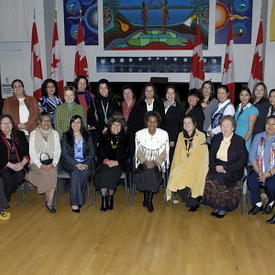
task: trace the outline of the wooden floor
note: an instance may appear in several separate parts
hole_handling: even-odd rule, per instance
[[[259,215],[252,217],[245,215],[241,215],[239,209],[220,220],[216,219],[209,215],[210,209],[202,207],[195,213],[189,213],[182,204],[172,205],[164,205],[162,193],[155,197],[155,209],[154,213],[148,213],[141,205],[142,195],[138,195],[135,205],[125,207],[123,188],[119,188],[115,198],[115,209],[111,212],[103,213],[99,211],[99,196],[96,207],[83,207],[80,214],[73,213],[69,207],[67,193],[58,199],[57,214],[51,215],[46,211],[42,198],[34,191],[26,198],[22,207],[18,207],[16,193],[13,198],[11,211],[12,217],[10,221],[0,223],[0,275],[35,274],[55,274],[59,275],[66,274],[135,274],[139,275],[146,274],[185,274],[190,275],[195,274],[224,275],[241,274],[256,275],[275,274],[274,268],[275,256],[275,226],[265,224],[266,216]]]

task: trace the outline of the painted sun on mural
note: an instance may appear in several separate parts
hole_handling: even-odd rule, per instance
[[[133,1],[127,0],[104,0],[103,18],[104,22],[104,46],[105,50],[167,50],[172,49],[177,50],[192,49],[194,39],[196,22],[200,24],[202,34],[203,48],[206,49],[208,44],[209,8],[209,0],[137,0]]]

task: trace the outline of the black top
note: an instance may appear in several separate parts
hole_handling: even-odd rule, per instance
[[[144,128],[145,128],[145,124],[144,119],[146,112],[147,114],[147,109],[146,102],[143,100],[137,103],[134,107],[129,117],[127,125],[128,129],[128,134],[131,135],[135,135],[136,132]],[[161,128],[165,128],[165,115],[163,103],[157,100],[154,100],[153,105],[153,111],[154,111],[158,112],[161,116],[162,120],[160,126]]]
[[[128,136],[124,134],[115,135],[108,132],[107,134],[103,135],[99,145],[98,148],[98,156],[100,163],[105,159],[113,160],[118,161],[118,162],[121,167],[122,171],[127,171],[128,167],[129,149],[129,143]]]
[[[61,163],[62,167],[66,170],[70,170],[75,167],[75,166],[78,162],[75,160],[74,155],[74,146],[71,146],[67,141],[67,132],[65,132],[62,137],[61,144],[62,149],[61,156]],[[84,142],[83,149],[83,153],[84,161],[83,163],[88,165],[90,169],[91,169],[95,155],[95,151],[94,146],[92,140],[93,139],[89,136],[88,142]]]
[[[203,125],[205,117],[204,114],[202,107],[199,104],[197,105],[191,109],[191,110],[188,114],[188,115],[192,115],[194,117],[197,124],[197,127],[196,128],[201,131],[203,131]]]
[[[233,134],[230,145],[228,149],[228,161],[223,163],[223,168],[227,171],[226,176],[228,182],[235,182],[241,179],[244,171],[244,167],[247,163],[248,159],[248,152],[246,148],[245,141],[240,135]],[[221,143],[223,139],[223,134],[219,133],[212,138],[211,143],[209,155],[209,172],[215,172],[216,166],[221,164],[221,161],[216,158],[217,153],[220,147]]]
[[[106,97],[98,96],[91,103],[88,110],[87,117],[87,123],[92,127],[94,126],[97,130],[99,134],[101,134],[103,129],[107,126],[107,124],[105,120],[106,119],[108,120],[115,112],[120,112],[121,114],[121,109],[118,103],[118,101],[110,97]],[[106,117],[105,116],[106,113]]]
[[[16,163],[22,161],[25,156],[29,159],[29,145],[25,135],[24,132],[16,130],[15,134],[12,138],[12,142],[14,146],[11,147],[9,141],[5,138],[0,138],[0,169],[1,169],[5,168],[8,162],[12,161]],[[11,153],[10,149],[14,149],[11,151],[14,153]]]
[[[183,114],[183,110],[180,104],[176,103],[176,104],[169,107],[165,115],[165,125],[164,129],[168,132],[169,137],[169,141],[172,141],[176,143],[177,139],[178,136],[183,127],[183,121],[182,123]]]
[[[265,98],[263,98],[255,104],[253,105],[258,109],[259,113],[259,114],[256,121],[254,125],[253,134],[253,135],[257,135],[256,134],[264,131],[265,129],[265,124],[269,108],[269,100]]]

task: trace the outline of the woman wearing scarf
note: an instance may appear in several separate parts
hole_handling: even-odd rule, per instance
[[[183,119],[183,132],[179,134],[170,172],[170,174],[167,189],[167,200],[171,199],[172,192],[178,192],[181,198],[186,205],[186,206],[190,207],[190,212],[194,212],[198,209],[203,192],[205,179],[208,169],[208,149],[205,134],[202,132],[196,129],[196,120],[190,115],[186,115]],[[199,169],[198,168],[198,163],[200,164]]]
[[[89,83],[87,77],[83,76],[80,76],[76,78],[74,84],[76,91],[76,93],[75,102],[83,107],[86,115],[92,100],[92,95],[89,90]]]
[[[236,127],[235,133],[241,136],[245,139],[246,143],[247,150],[249,151],[251,143],[253,130],[254,126],[255,123],[259,114],[259,112],[257,108],[253,106],[250,102],[251,97],[251,93],[249,89],[245,88],[241,90],[240,95],[240,102],[241,102],[238,107],[235,114],[235,118],[237,126]]]
[[[60,157],[61,153],[60,140],[57,131],[53,130],[51,126],[51,118],[49,113],[41,112],[39,119],[39,126],[35,130],[31,132],[30,136],[29,151],[31,159],[31,169],[27,176],[29,181],[36,187],[39,194],[45,194],[45,198],[46,202],[45,205],[47,209],[50,213],[54,213],[57,211],[54,207],[53,200],[56,188],[57,180],[57,167]]]
[[[275,123],[275,116],[271,116],[267,118],[265,126],[265,131],[256,135],[253,140],[250,151],[249,156],[250,163],[252,164],[254,169],[248,177],[247,181],[248,187],[250,191],[250,199],[253,206],[248,213],[251,215],[256,215],[258,212],[263,211],[263,214],[270,214],[274,206],[275,190]],[[260,187],[264,187],[268,198],[268,202],[264,208],[260,195]],[[275,219],[273,219],[272,223],[275,223]]]

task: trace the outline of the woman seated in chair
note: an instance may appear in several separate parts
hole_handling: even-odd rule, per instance
[[[183,119],[183,130],[178,137],[174,156],[172,162],[166,194],[167,194],[167,200],[170,200],[172,196],[172,192],[178,192],[181,198],[188,208],[190,207],[189,211],[194,212],[198,209],[203,193],[205,179],[208,169],[208,149],[205,134],[197,129],[196,128],[196,122],[193,116],[187,114]]]
[[[85,202],[85,192],[89,183],[89,178],[91,170],[92,162],[95,156],[95,151],[92,140],[84,126],[84,123],[82,117],[78,115],[74,115],[70,121],[70,126],[68,131],[63,134],[62,139],[62,149],[61,164],[65,171],[69,173],[70,177],[70,202],[73,212],[78,213],[80,212],[80,208]]]
[[[7,210],[9,207],[9,205],[4,192],[4,184],[2,179],[0,177],[0,221],[6,221],[10,219],[10,212],[7,211]]]
[[[206,180],[203,198],[204,204],[213,208],[215,210],[210,214],[218,218],[223,218],[227,212],[234,210],[238,205],[240,198],[242,181],[240,181],[243,175],[244,167],[247,162],[248,154],[244,139],[234,133],[236,123],[232,116],[228,115],[221,118],[221,130],[222,132],[214,136],[211,142],[209,158],[209,169]]]
[[[47,209],[50,213],[55,213],[56,211],[53,200],[56,188],[57,180],[57,166],[60,158],[61,152],[60,141],[59,137],[58,132],[52,129],[51,119],[51,115],[46,112],[42,112],[39,117],[39,126],[35,130],[31,132],[29,141],[30,145],[29,151],[31,160],[31,169],[27,176],[28,180],[36,187],[39,194],[45,194],[45,198],[46,202],[45,205]]]
[[[158,191],[162,181],[162,171],[164,171],[168,168],[169,162],[169,138],[167,132],[159,128],[157,128],[160,123],[161,119],[160,114],[154,111],[150,111],[145,114],[145,124],[147,128],[141,130],[136,133],[135,142],[135,160],[136,170],[133,177],[133,180],[136,185],[138,190],[144,193],[144,197],[143,206],[147,208],[149,212],[153,212],[153,205],[152,203],[154,194],[158,193]]]
[[[251,215],[256,215],[258,212],[263,211],[263,214],[267,215],[271,213],[274,206],[275,192],[275,116],[271,116],[267,118],[265,125],[265,131],[258,134],[254,137],[253,142],[250,149],[249,156],[250,163],[253,165],[253,171],[249,175],[247,180],[247,184],[250,192],[250,197],[253,208],[247,213]],[[261,200],[260,193],[260,188],[262,187],[265,189],[268,199],[266,206],[263,209],[263,204]],[[271,219],[268,223],[275,223],[275,219]]]
[[[25,180],[25,176],[27,169],[27,165],[29,162],[29,145],[24,133],[24,132],[17,130],[12,119],[10,115],[2,115],[0,118],[0,177],[2,178],[4,185],[4,190],[7,201],[10,201],[12,193],[16,191],[19,185],[23,184]]]
[[[125,133],[125,128],[126,122],[121,114],[115,114],[108,120],[108,128],[107,133],[103,135],[98,148],[98,153],[99,163],[100,163],[94,176],[94,182],[96,189],[101,191],[102,200],[101,211],[112,210],[113,208],[113,198],[114,192],[119,182],[123,170],[125,173],[128,169],[128,159],[129,145],[128,138]]]

